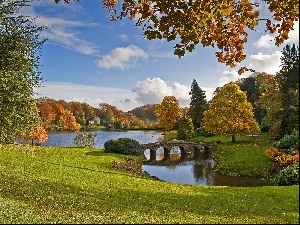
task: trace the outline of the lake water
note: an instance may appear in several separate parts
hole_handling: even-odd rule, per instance
[[[108,141],[109,140],[121,138],[130,138],[136,140],[141,144],[151,143],[160,140],[164,136],[160,133],[162,132],[152,131],[94,131],[97,135],[95,139],[95,147],[98,148],[104,148],[104,143]],[[78,133],[79,132],[49,132],[48,135],[48,139],[46,142],[42,143],[42,146],[75,146],[74,141],[75,138]]]
[[[169,155],[165,157],[163,153],[163,149],[161,148],[156,151],[156,158],[151,160],[150,159],[150,151],[148,148],[144,153],[147,160],[142,167],[143,171],[147,172],[152,176],[156,176],[161,180],[169,182],[189,184],[209,186],[261,186],[268,185],[268,182],[253,178],[227,176],[214,171],[216,163],[211,154],[204,153],[196,154],[192,153],[181,155],[179,149],[175,147],[171,151]],[[95,146],[97,148],[103,148],[106,141],[113,139],[124,138],[124,137],[133,139],[137,141],[141,144],[154,143],[164,138],[161,132],[151,131],[95,131],[96,135]],[[78,132],[50,132],[48,135],[48,140],[41,145],[43,146],[74,146],[74,139]]]

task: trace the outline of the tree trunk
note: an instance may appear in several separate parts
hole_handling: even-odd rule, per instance
[[[236,142],[235,137],[235,135],[232,135],[232,143]]]

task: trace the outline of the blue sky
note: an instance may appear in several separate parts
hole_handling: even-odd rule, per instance
[[[206,92],[207,100],[211,99],[213,91],[227,83],[249,75],[249,72],[241,76],[237,72],[240,66],[249,66],[259,72],[265,72],[273,74],[280,70],[280,55],[283,47],[288,43],[294,43],[299,45],[299,25],[298,21],[290,35],[290,40],[279,47],[275,46],[271,36],[263,32],[263,28],[259,26],[256,31],[249,32],[248,42],[245,48],[247,59],[236,68],[231,68],[217,62],[215,55],[215,49],[198,45],[193,53],[188,53],[183,57],[179,58],[173,54],[173,46],[178,42],[168,42],[164,40],[146,40],[142,35],[142,28],[135,26],[135,20],[124,19],[116,22],[110,22],[107,10],[102,8],[102,0],[85,0],[78,2],[71,1],[68,5],[62,2],[57,4],[52,0],[33,0],[30,6],[22,8],[24,14],[38,17],[36,21],[37,25],[45,25],[50,27],[42,32],[42,37],[48,39],[42,48],[42,56],[39,70],[44,80],[43,87],[34,90],[39,98],[44,96],[58,100],[86,102],[94,107],[98,107],[100,103],[108,103],[126,112],[136,107],[148,104],[160,103],[165,95],[174,95],[179,101],[181,107],[189,106],[190,98],[189,93],[193,79],[197,81],[198,85]]]

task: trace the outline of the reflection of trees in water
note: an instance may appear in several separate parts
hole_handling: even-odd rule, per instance
[[[203,154],[199,154],[199,155],[196,159],[195,157],[195,161],[193,165],[193,176],[196,182],[199,183],[207,185],[214,185],[215,178],[215,174],[213,170],[215,166],[216,162],[210,157],[210,154],[204,153]]]
[[[164,167],[171,172],[169,177],[173,177],[175,173],[175,176],[180,177],[177,179],[185,181],[187,177],[183,177],[181,173],[182,171],[186,172],[188,170],[191,174],[193,176],[188,178],[188,181],[193,180],[195,184],[207,186],[244,186],[248,187],[253,186],[259,186],[268,185],[268,181],[259,180],[254,178],[240,177],[236,177],[225,175],[219,173],[214,171],[214,169],[217,163],[213,158],[210,152],[196,153],[192,152],[188,154],[168,154],[166,158],[164,154],[156,154],[156,159],[144,162],[144,165],[149,165],[154,168],[160,167]],[[163,180],[168,181],[168,178],[164,178]],[[154,175],[158,177],[160,175]],[[147,171],[148,172],[151,174],[151,172]]]
[[[178,165],[168,165],[165,167],[169,170],[171,170],[175,171]]]

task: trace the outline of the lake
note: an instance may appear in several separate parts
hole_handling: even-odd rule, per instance
[[[211,154],[203,153],[195,155],[192,153],[181,155],[179,149],[175,147],[171,151],[169,156],[165,157],[164,156],[162,147],[156,151],[156,156],[155,160],[150,161],[150,149],[145,150],[144,154],[147,160],[142,167],[143,171],[148,172],[151,176],[155,176],[164,181],[178,183],[198,185],[209,186],[238,186],[242,187],[257,186],[263,186],[268,185],[268,182],[254,178],[242,177],[235,177],[221,174],[215,171],[216,162]],[[154,143],[164,138],[161,132],[153,131],[94,131],[97,135],[95,141],[95,148],[104,148],[104,143],[109,140],[113,139],[124,138],[124,137],[133,139],[137,141],[141,144]],[[78,132],[48,132],[48,140],[41,145],[43,146],[74,146],[74,139]]]
[[[95,139],[95,147],[98,148],[104,148],[104,143],[108,141],[113,139],[124,138],[124,137],[129,138],[136,140],[141,144],[143,144],[155,142],[163,138],[163,136],[161,132],[153,131],[94,131],[97,135]],[[42,146],[75,146],[74,142],[74,138],[75,138],[78,132],[49,132],[48,135],[48,139],[46,142],[42,143]]]

